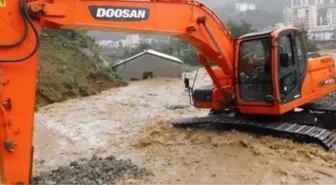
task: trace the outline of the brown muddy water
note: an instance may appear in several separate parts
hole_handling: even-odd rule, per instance
[[[200,129],[180,129],[171,127],[168,121],[176,118],[207,115],[207,110],[196,109],[189,105],[188,95],[184,88],[183,79],[153,79],[144,81],[134,82],[126,87],[108,90],[95,96],[70,100],[62,103],[58,103],[43,107],[36,115],[34,145],[35,143],[34,174],[65,164],[82,157],[89,157],[93,154],[112,155],[122,159],[130,158],[133,163],[153,171],[155,177],[149,182],[143,182],[131,179],[120,181],[119,184],[137,184],[141,183],[156,184],[224,184],[228,183],[251,184],[260,183],[285,184],[336,184],[336,154],[326,152],[322,147],[312,144],[298,144],[289,140],[263,136],[256,136],[243,133]],[[202,70],[195,87],[205,85],[210,82],[206,73]]]

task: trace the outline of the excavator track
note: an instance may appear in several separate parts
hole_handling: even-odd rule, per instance
[[[245,117],[235,116],[231,116],[224,114],[216,114],[214,115],[210,115],[203,117],[185,118],[173,121],[172,125],[176,127],[185,127],[202,125],[209,124],[218,125],[227,129],[236,129],[240,131],[246,131],[258,134],[265,134],[280,137],[291,138],[300,142],[310,142],[317,143],[323,146],[326,150],[331,151],[336,151],[336,135],[329,130],[318,125],[313,123],[307,123],[282,121],[277,121],[267,122],[252,120]]]

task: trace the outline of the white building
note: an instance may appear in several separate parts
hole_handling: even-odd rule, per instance
[[[139,34],[128,34],[130,35],[126,35],[125,44],[127,47],[137,47],[140,43],[140,38]]]
[[[243,12],[251,10],[255,10],[256,8],[256,6],[254,4],[245,2],[239,2],[235,4],[236,8],[236,11]]]
[[[125,36],[127,37],[124,39],[118,40],[120,41],[115,42],[114,47],[116,48],[120,46],[120,43],[122,47],[135,48],[139,46],[141,41],[141,39],[139,35],[140,34],[130,34]]]
[[[293,24],[292,13],[292,9],[288,7],[286,7],[285,9],[284,7],[283,14],[283,24],[287,26],[292,26]]]
[[[335,29],[334,27],[330,27],[326,26],[327,27],[322,27],[310,29],[308,32],[309,38],[312,40],[332,40],[336,39],[334,37],[335,33]]]
[[[295,5],[292,9],[291,7],[292,19],[292,23],[297,26],[302,26],[307,30],[311,28],[316,27],[317,23],[317,6],[315,5],[310,5],[308,6],[304,4],[303,5],[298,7],[296,6]]]
[[[305,28],[308,32],[311,39],[322,40],[333,40],[335,30],[336,26],[336,0],[291,0],[291,5],[290,9],[292,15],[292,19],[293,25],[297,26],[301,26]],[[283,12],[290,12],[287,7]],[[289,18],[284,17],[284,21]]]

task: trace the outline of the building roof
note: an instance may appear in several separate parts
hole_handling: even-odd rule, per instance
[[[174,62],[181,63],[182,65],[183,61],[176,57],[169,55],[156,51],[149,49],[145,50],[144,51],[133,56],[119,62],[113,66],[111,67],[114,68],[120,65],[128,62],[145,54],[149,54],[163,58],[167,59]]]
[[[247,38],[259,36],[269,35],[275,30],[272,28],[270,29],[268,29],[266,30],[253,32],[242,35],[240,38]]]
[[[335,31],[335,27],[315,27],[317,28],[313,28],[308,31],[310,32],[316,32],[331,31]]]

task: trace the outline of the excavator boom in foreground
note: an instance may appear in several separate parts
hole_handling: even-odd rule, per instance
[[[0,26],[1,34],[0,39],[1,119],[0,146],[1,176],[3,184],[30,184],[32,169],[33,148],[32,144],[34,127],[34,112],[36,83],[39,55],[39,32],[42,27],[54,29],[73,29],[121,31],[143,33],[154,33],[168,35],[182,39],[191,44],[199,51],[199,62],[206,70],[212,80],[213,84],[209,86],[192,90],[192,97],[195,107],[210,109],[209,117],[192,118],[173,121],[172,125],[179,126],[208,123],[220,124],[224,126],[264,132],[275,134],[311,139],[319,142],[328,149],[335,149],[335,138],[322,120],[327,120],[324,116],[331,120],[335,110],[333,106],[327,107],[317,105],[314,101],[325,96],[334,91],[335,87],[335,69],[333,57],[327,56],[307,60],[307,49],[304,36],[298,28],[290,27],[259,33],[251,33],[238,38],[233,38],[230,32],[216,15],[203,4],[190,0],[50,0],[0,0]],[[319,122],[313,121],[311,113],[317,110],[322,111],[329,114],[316,114],[319,118]],[[293,110],[301,107],[304,111],[299,112]],[[210,65],[210,61],[216,64],[215,68]],[[261,117],[265,119],[256,119]]]

